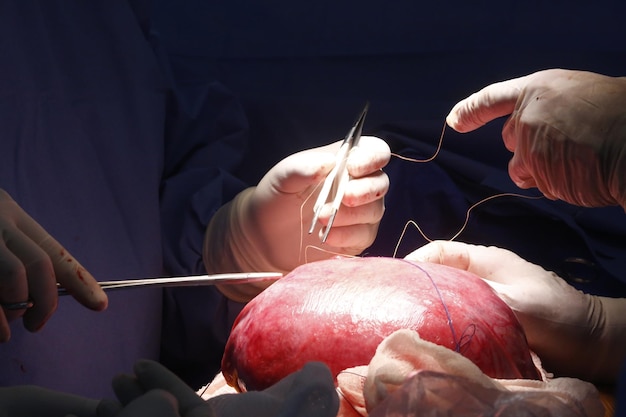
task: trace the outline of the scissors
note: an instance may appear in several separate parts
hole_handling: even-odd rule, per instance
[[[346,165],[351,150],[358,145],[361,136],[365,118],[369,107],[369,102],[367,102],[364,108],[344,139],[336,156],[336,164],[326,178],[313,208],[314,212],[314,216],[308,234],[312,233],[316,225],[323,206],[330,201],[332,212],[322,237],[322,243],[326,242],[329,233],[331,229],[343,198],[347,184],[350,179]]]
[[[225,284],[238,284],[265,281],[274,281],[282,277],[283,273],[271,272],[249,272],[247,273],[231,273],[207,275],[149,278],[112,281],[103,281],[99,282],[100,287],[106,291],[121,289],[156,287],[175,287]],[[32,300],[14,303],[0,303],[0,306],[8,310],[19,310],[31,308],[34,304]],[[71,295],[68,291],[57,283],[58,296]]]

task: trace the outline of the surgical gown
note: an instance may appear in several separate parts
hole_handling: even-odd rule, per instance
[[[37,1],[7,0],[0,3],[0,185],[33,217],[70,251],[98,280],[106,280],[204,272],[201,257],[203,231],[213,212],[244,187],[232,174],[245,148],[246,124],[236,100],[222,85],[210,82],[178,88],[173,83],[156,35],[150,33],[149,12],[141,2],[111,1]],[[163,297],[162,289],[120,291],[110,293],[108,310],[96,313],[88,310],[69,297],[60,297],[58,310],[40,331],[31,335],[18,321],[12,323],[12,340],[0,345],[0,385],[34,384],[93,397],[111,396],[110,381],[115,374],[130,371],[137,358],[160,358]],[[219,347],[239,306],[228,304],[214,289],[206,288],[195,293],[202,301],[194,312],[206,322],[206,331],[193,343],[216,368],[219,364]],[[212,358],[211,343],[218,345]],[[166,303],[172,302],[174,295],[167,295]],[[174,342],[184,345],[183,339]]]

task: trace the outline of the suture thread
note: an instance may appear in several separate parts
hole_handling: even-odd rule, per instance
[[[433,155],[426,159],[417,159],[404,156],[392,152],[391,155],[400,159],[411,162],[420,163],[424,163],[433,161],[438,155],[441,149],[446,128],[447,124],[445,121],[439,138],[437,147]]]
[[[443,298],[440,290],[432,277],[425,269],[411,261],[403,259],[400,259],[410,265],[415,267],[421,271],[427,276],[434,288],[442,304],[455,346],[455,351],[459,353],[461,352],[461,345],[460,340],[465,339],[464,345],[468,345],[472,339],[473,335],[469,336],[466,335],[467,329],[463,332],[461,339],[457,338],[456,331],[454,327],[452,318],[447,305]]]
[[[358,413],[358,411],[354,405],[349,400],[341,390],[338,386],[336,389],[337,394],[343,398],[346,402],[354,411]],[[361,383],[363,384],[366,378],[366,376],[353,371],[352,371],[342,370],[344,371],[340,371],[338,375],[344,374],[348,374],[353,375],[360,378],[361,379]]]
[[[465,229],[468,225],[471,211],[480,205],[490,200],[497,198],[509,196],[530,199],[539,199],[544,197],[536,196],[527,196],[522,194],[512,193],[500,193],[482,199],[470,206],[466,212],[464,223],[461,227],[448,241],[454,241]],[[426,235],[418,224],[414,220],[409,220],[405,225],[398,241],[394,249],[392,257],[396,257],[400,245],[409,225],[413,225],[418,231],[423,238],[429,242],[434,241]]]
[[[475,208],[491,200],[502,197],[516,197],[528,199],[539,199],[544,197],[538,196],[531,196],[515,193],[500,193],[484,198],[473,204],[467,209],[464,222],[460,229],[448,240],[453,241],[461,235],[466,228],[469,222],[470,214]],[[405,161],[417,163],[424,163],[433,161],[438,155],[442,147],[444,135],[448,124],[444,121],[436,149],[432,156],[425,159],[417,159],[404,156],[392,152],[391,155]],[[419,225],[413,220],[406,221],[406,223],[394,249],[392,257],[396,257],[400,245],[406,233],[409,226],[413,225],[424,239],[430,243],[434,240],[427,236]],[[300,208],[301,229],[300,233],[299,260],[301,260],[304,239],[303,208],[308,201],[314,194],[321,184],[321,182],[315,186],[311,192],[304,201]],[[307,245],[304,249],[305,264],[308,262],[307,256],[308,250],[316,250],[334,255],[347,256],[343,254],[312,245]]]
[[[440,290],[432,277],[428,272],[418,265],[410,261],[402,260],[421,270],[428,278],[431,282],[442,304],[451,333],[456,352],[461,353],[469,346],[476,332],[476,324],[471,324],[466,327],[458,338],[450,312]],[[501,193],[484,198],[470,206],[467,210],[464,223],[461,227],[449,240],[451,241],[455,239],[464,231],[468,224],[471,211],[478,206],[496,198],[510,196],[531,199],[538,199],[543,197],[526,196],[522,194],[512,193]],[[423,159],[417,159],[404,156],[392,152],[391,155],[405,161],[417,163],[424,163],[433,161],[438,155],[441,150],[447,124],[444,123],[435,152],[429,158]],[[434,241],[426,235],[418,224],[414,220],[409,220],[405,225],[401,235],[394,249],[393,256],[395,259],[399,247],[409,225],[413,225],[419,232],[423,238],[430,242]],[[304,201],[300,208],[301,229],[300,234],[301,236],[299,250],[301,255],[302,253],[304,239],[303,208],[308,201],[314,194],[321,184],[316,185]],[[316,250],[332,254],[343,256],[347,255],[329,250],[313,245],[307,245],[304,249],[305,264],[307,261],[307,250]],[[366,376],[344,370],[339,373],[349,373],[364,379]],[[337,389],[338,394],[346,399],[345,395]],[[355,409],[351,403],[347,401],[350,406]]]

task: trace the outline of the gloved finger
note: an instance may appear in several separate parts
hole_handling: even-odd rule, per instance
[[[116,417],[138,417],[142,416],[159,417],[179,417],[184,414],[179,414],[179,407],[177,399],[170,393],[162,390],[152,390],[139,397],[124,407]]]
[[[137,398],[145,394],[146,390],[141,385],[135,375],[123,374],[118,374],[112,380],[112,387],[115,394],[120,403],[124,405],[128,404]]]
[[[26,294],[21,294],[21,301],[29,300],[33,303],[32,307],[23,312],[24,326],[30,331],[37,331],[44,325],[56,309],[58,300],[55,275],[49,256],[23,232],[15,229],[11,233],[11,239],[6,242],[8,248],[18,260],[18,264],[14,264],[15,270],[14,285],[18,284],[21,292],[26,285]]]
[[[493,275],[503,268],[510,268],[513,266],[508,262],[519,257],[511,252],[501,248],[476,245],[455,241],[447,241],[439,240],[428,243],[405,257],[405,259],[436,263],[471,272],[481,277],[485,278]]]
[[[47,235],[40,240],[36,240],[44,251],[49,255],[53,265],[57,281],[64,288],[80,303],[86,307],[96,311],[100,311],[105,310],[108,304],[108,299],[105,293],[95,279],[64,247],[51,236],[46,233]]]
[[[447,124],[455,130],[462,133],[468,132],[474,130],[495,119],[512,113],[518,98],[526,82],[526,76],[492,84],[471,95],[465,99],[457,103],[446,117]]]
[[[259,184],[259,187],[263,188],[268,180],[272,188],[280,193],[291,194],[300,193],[309,189],[312,185],[321,184],[327,175],[335,165],[335,154],[321,149],[316,149],[296,153],[282,160],[269,171],[263,178]]]
[[[349,173],[353,178],[359,178],[365,176],[382,169],[388,164],[391,156],[391,152],[389,146],[386,142],[379,138],[371,136],[362,136],[357,146],[353,148],[349,155],[346,166]]]
[[[518,187],[523,189],[536,188],[538,185],[534,177],[530,171],[529,171],[523,158],[516,153],[510,160],[508,165],[508,169],[509,175],[511,179]]]
[[[135,374],[139,383],[145,391],[157,389],[165,390],[173,395],[177,399],[180,406],[181,414],[185,414],[186,410],[193,408],[203,403],[201,397],[177,376],[165,367],[157,362],[149,360],[138,360],[134,367]]]
[[[377,200],[366,204],[364,204],[354,207],[342,205],[337,212],[333,224],[333,228],[363,224],[376,224],[380,222],[384,214],[385,210],[384,202],[381,198]],[[325,226],[328,224],[328,221],[332,213],[332,208],[330,204],[326,204],[320,212],[320,223]]]
[[[0,416],[5,417],[58,416],[65,416],[69,414],[79,417],[95,417],[98,401],[91,399],[34,386],[15,386],[0,388]]]
[[[28,300],[28,287],[25,267],[21,261],[6,245],[5,240],[0,240],[0,303],[8,308],[3,308],[5,320],[11,321],[22,316],[26,309],[11,309],[9,306],[21,303]],[[5,334],[6,339],[1,339],[4,341],[8,340],[8,335]]]
[[[219,417],[240,416],[271,417],[276,417],[279,412],[281,405],[281,400],[265,393],[261,391],[251,391],[237,394],[224,394],[212,397],[207,400],[206,407],[213,411],[214,415]],[[197,409],[190,413],[189,417],[204,417],[203,410]],[[295,415],[292,417],[299,417]]]
[[[75,258],[40,225],[31,217],[18,206],[12,199],[9,204],[14,204],[13,210],[16,225],[22,232],[48,255],[52,263],[57,281],[64,287],[82,304],[89,308],[96,310],[103,310],[107,304],[107,297],[94,278],[77,262]],[[10,199],[9,195],[5,196]]]
[[[406,255],[404,259],[422,262],[427,262],[445,265],[468,271],[470,267],[470,258],[467,244],[455,241],[434,240]]]
[[[342,253],[349,255],[357,255],[372,244],[376,236],[379,224],[358,224],[347,226],[336,227],[333,223],[333,226],[328,234],[326,242],[327,245],[340,249]],[[320,232],[320,239],[324,230],[323,228]]]
[[[380,200],[387,194],[389,187],[389,179],[386,173],[380,170],[378,170],[364,177],[351,179],[347,184],[342,202],[345,206],[352,207],[368,204],[375,201]]]
[[[209,399],[206,404],[215,410],[217,416],[244,416],[253,415],[259,417],[334,417],[337,413],[339,406],[339,400],[335,388],[333,379],[327,367],[321,363],[312,362],[307,364],[300,370],[286,377],[266,390],[259,392],[247,392],[240,394],[226,394]]]
[[[104,399],[99,402],[97,406],[96,413],[97,417],[114,417],[118,415],[121,411],[123,409],[123,405],[118,401],[110,399]]]
[[[566,173],[546,172],[546,167],[553,167],[554,170],[558,169],[551,163],[542,161],[539,157],[527,157],[529,150],[523,149],[527,146],[533,146],[526,141],[522,141],[519,148],[515,152],[508,164],[508,172],[511,179],[519,188],[524,189],[537,188],[547,198],[552,200],[563,199],[559,191],[565,189],[569,189],[566,184],[561,186],[555,184],[563,184],[557,180],[560,178],[570,178],[569,183],[576,183],[575,179]]]
[[[10,340],[11,334],[10,327],[8,321],[8,320],[5,315],[5,311],[4,309],[0,309],[0,343],[4,343]]]
[[[455,241],[433,241],[419,248],[404,258],[408,260],[437,263],[468,271],[486,280],[507,284],[519,280],[521,276],[542,276],[545,272],[542,268],[526,261],[513,252],[502,248],[491,246],[474,245]],[[510,273],[515,270],[515,274]]]
[[[284,402],[280,413],[275,417],[288,417],[292,416],[303,417],[331,417],[336,415],[339,407],[339,399],[335,388],[334,381],[329,369],[325,364],[317,362],[309,362],[299,371],[285,378],[263,392],[277,398],[282,398]]]
[[[389,189],[389,178],[384,172],[380,170],[363,178],[353,179],[348,182],[342,203],[334,219],[333,228],[364,224],[376,226],[366,228],[352,229],[346,228],[339,232],[333,233],[332,228],[326,243],[334,242],[342,244],[342,247],[358,247],[365,248],[371,244],[372,233],[376,234],[377,226],[380,222],[385,211],[384,197]],[[319,214],[319,223],[326,227],[333,212],[331,203],[327,203],[322,208]],[[320,236],[324,234],[324,229],[320,229]],[[359,231],[366,234],[359,235]],[[360,246],[366,243],[367,246]],[[349,236],[353,233],[357,235]],[[336,235],[331,238],[331,234]]]
[[[527,189],[537,187],[538,185],[535,179],[535,167],[537,164],[537,158],[528,158],[532,151],[531,149],[534,145],[534,141],[530,140],[517,140],[521,138],[526,138],[531,134],[523,131],[522,127],[526,124],[519,122],[520,115],[516,114],[508,119],[504,125],[502,132],[502,138],[507,149],[514,153],[508,164],[508,169],[509,175],[513,182],[519,187],[523,189]]]

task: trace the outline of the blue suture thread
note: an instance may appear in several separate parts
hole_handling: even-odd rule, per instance
[[[459,340],[457,337],[456,332],[453,325],[451,316],[446,304],[440,291],[434,280],[430,274],[424,269],[418,265],[410,261],[403,259],[399,259],[417,268],[423,272],[428,277],[436,291],[445,311],[445,312],[455,345],[455,351],[461,354],[461,345]],[[469,336],[468,344],[472,336]]]
[[[471,324],[464,330],[459,341],[459,353],[461,353],[465,350],[464,348],[469,346],[469,344],[471,341],[476,331],[476,326],[475,324]],[[472,333],[468,333],[468,331],[470,332]]]

